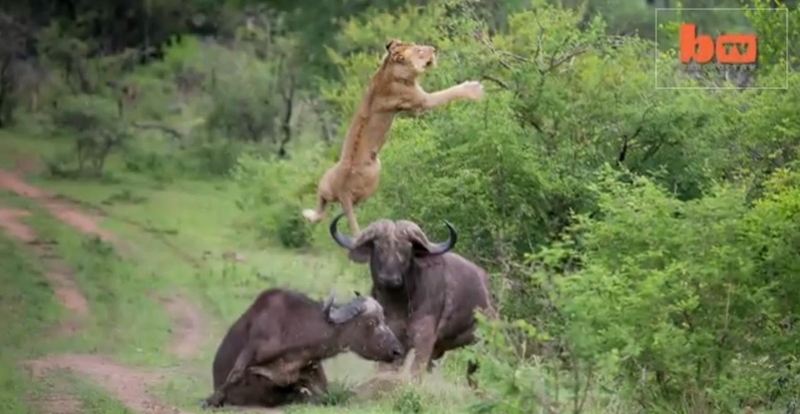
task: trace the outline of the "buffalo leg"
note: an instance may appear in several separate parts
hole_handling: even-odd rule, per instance
[[[471,328],[454,337],[452,340],[448,340],[446,349],[454,349],[470,345],[474,343],[476,339],[474,332],[474,328]],[[469,386],[474,389],[477,388],[477,383],[474,378],[474,374],[478,369],[479,365],[476,359],[471,359],[467,361],[466,378]],[[441,352],[444,353],[445,349],[442,349]]]
[[[413,325],[412,330],[412,340],[415,351],[415,355],[414,360],[411,366],[410,373],[414,379],[419,380],[421,376],[423,368],[427,366],[432,357],[437,338],[435,330],[435,322],[433,318],[426,316]]]
[[[281,360],[271,362],[268,366],[263,366],[253,365],[248,368],[249,372],[266,378],[272,382],[276,386],[285,387],[295,383],[299,380],[302,372],[305,368],[306,361],[299,360],[286,362]]]
[[[434,347],[434,350],[432,354],[431,358],[428,362],[427,367],[427,372],[431,374],[432,371],[439,359],[441,359],[444,354],[444,350],[443,350],[439,347]]]
[[[213,392],[203,403],[203,408],[210,407],[220,407],[224,401],[227,391],[242,380],[248,367],[252,365],[260,365],[265,363],[277,356],[277,349],[272,342],[266,341],[254,341],[248,343],[240,353],[237,358],[233,366],[224,383]]]
[[[303,377],[301,382],[309,392],[312,402],[318,401],[326,392],[328,382],[323,368],[321,364],[316,364],[303,371]]]

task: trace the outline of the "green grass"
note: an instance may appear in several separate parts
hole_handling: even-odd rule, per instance
[[[34,394],[36,387],[28,380],[27,375],[17,363],[23,360],[35,357],[47,351],[50,344],[38,340],[39,336],[58,321],[60,310],[43,277],[36,269],[30,256],[4,234],[0,234],[0,312],[0,333],[0,382],[0,412],[12,414],[34,413],[33,408],[26,404],[26,400]]]
[[[36,396],[32,398],[47,399],[53,395],[55,390],[62,392],[66,389],[73,398],[75,403],[82,409],[82,414],[135,414],[118,401],[99,388],[97,384],[93,383],[90,379],[83,378],[79,375],[62,370],[58,370],[50,374],[40,382],[34,385],[34,393]]]
[[[45,345],[37,341],[37,336],[55,323],[58,317],[59,310],[43,278],[35,269],[29,256],[4,234],[0,234],[0,310],[0,333],[0,392],[0,412],[12,414],[31,412],[24,405],[25,391],[29,385],[20,370],[15,366],[16,362],[40,354]]]
[[[76,281],[89,301],[93,317],[82,336],[38,345],[36,335],[55,321],[61,309],[54,302],[40,275],[43,270],[27,263],[25,251],[2,238],[3,291],[0,306],[17,317],[2,320],[27,321],[19,326],[4,326],[4,347],[21,352],[73,352],[106,354],[123,363],[142,367],[168,369],[167,379],[152,390],[153,394],[188,411],[199,412],[198,404],[211,390],[211,362],[218,342],[231,322],[240,315],[262,289],[279,286],[295,288],[321,299],[333,289],[342,300],[352,296],[352,290],[366,291],[369,284],[367,268],[348,262],[342,250],[321,240],[305,253],[254,244],[237,222],[239,212],[234,203],[236,192],[228,182],[177,180],[166,184],[121,170],[118,159],[111,162],[113,180],[53,180],[35,176],[27,177],[29,182],[59,194],[104,209],[109,215],[101,225],[135,246],[130,256],[123,257],[108,245],[79,234],[53,218],[32,201],[5,194],[0,199],[4,204],[24,207],[36,213],[25,221],[44,237],[58,241],[57,251],[74,270]],[[418,404],[427,413],[459,412],[473,397],[463,387],[436,376],[419,387],[403,388],[379,399],[346,401],[336,406],[287,406],[284,411],[300,413],[411,413]],[[199,354],[188,361],[181,361],[167,352],[170,320],[154,296],[179,291],[203,309],[211,333]],[[348,386],[367,380],[372,372],[372,364],[348,353],[325,363],[330,381]],[[3,413],[25,413],[25,403],[19,399],[20,389],[34,389],[15,380],[20,373],[8,364],[5,351],[0,359],[1,382],[16,384],[0,391],[0,407]],[[124,413],[126,409],[95,385],[84,381],[67,381],[91,412]],[[1,147],[45,154],[53,152],[47,140],[0,135]],[[221,256],[224,251],[236,251],[246,256],[243,263],[226,262]],[[0,155],[1,165],[14,165],[7,153]],[[184,254],[202,262],[196,269]],[[315,234],[325,235],[325,229],[318,227]]]

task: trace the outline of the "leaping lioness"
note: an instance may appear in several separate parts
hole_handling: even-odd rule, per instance
[[[317,210],[303,209],[303,217],[312,222],[317,222],[324,218],[327,203],[339,202],[346,215],[352,232],[357,235],[360,231],[353,208],[372,196],[377,190],[381,165],[378,155],[387,138],[387,134],[397,113],[405,111],[417,113],[444,105],[456,99],[480,100],[484,93],[483,87],[478,81],[468,81],[434,93],[425,92],[416,79],[429,68],[436,64],[435,47],[408,43],[393,39],[386,44],[386,53],[379,68],[372,77],[364,97],[352,121],[343,145],[339,161],[324,173],[317,188],[318,204]]]

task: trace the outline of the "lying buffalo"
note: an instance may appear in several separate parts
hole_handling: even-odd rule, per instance
[[[474,332],[476,324],[474,313],[476,309],[493,318],[497,316],[490,299],[488,274],[484,270],[458,254],[450,252],[457,240],[456,230],[449,223],[445,222],[450,234],[448,240],[437,244],[430,242],[418,225],[411,221],[401,220],[395,222],[385,219],[373,222],[355,239],[340,233],[337,228],[341,213],[330,224],[330,234],[339,245],[349,250],[349,259],[358,263],[369,263],[372,280],[371,295],[383,306],[388,325],[403,344],[407,353],[412,347],[417,354],[410,370],[415,377],[419,377],[424,363],[428,372],[435,361],[441,358],[446,351],[472,344],[475,340]],[[478,369],[477,362],[471,360],[467,373],[467,379],[471,386],[476,386],[471,376]],[[399,367],[395,362],[393,369]]]
[[[320,361],[349,350],[366,359],[391,363],[404,356],[406,352],[397,338],[385,324],[383,309],[375,299],[358,295],[350,303],[335,307],[333,294],[324,305],[300,293],[284,289],[270,289],[262,292],[238,320],[231,326],[217,351],[213,364],[214,392],[203,403],[203,407],[218,407],[224,404],[273,406],[303,400],[307,391],[323,392],[327,383]]]

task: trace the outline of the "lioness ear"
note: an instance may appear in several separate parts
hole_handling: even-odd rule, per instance
[[[390,39],[386,45],[386,49],[389,57],[392,61],[401,62],[405,59],[402,52],[402,48],[398,48],[403,44],[400,40],[396,39]]]

